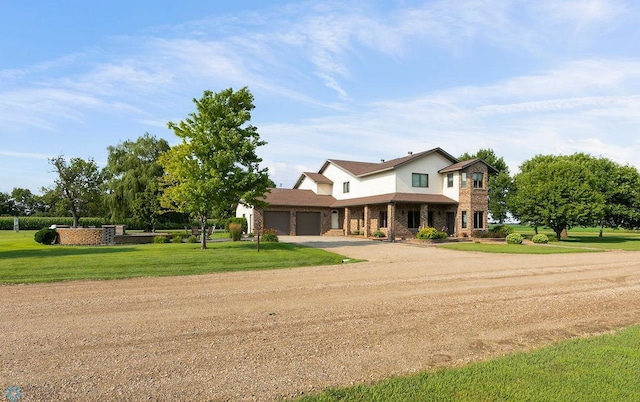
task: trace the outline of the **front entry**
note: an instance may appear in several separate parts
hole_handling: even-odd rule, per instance
[[[339,211],[337,210],[332,210],[331,217],[331,229],[339,229]]]
[[[455,231],[455,213],[453,212],[447,212],[446,215],[446,231],[449,236],[453,235]]]

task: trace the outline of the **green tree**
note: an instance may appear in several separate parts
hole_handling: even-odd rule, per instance
[[[534,226],[545,225],[553,229],[558,240],[564,230],[576,226],[590,226],[602,218],[604,211],[604,198],[596,188],[596,177],[587,166],[574,156],[537,156],[521,165],[521,172],[514,176],[508,199],[510,210],[515,217]]]
[[[90,211],[96,209],[96,205],[100,203],[100,199],[102,194],[101,188],[104,182],[102,173],[93,159],[84,160],[80,158],[71,158],[68,164],[63,155],[48,160],[54,167],[58,177],[55,181],[55,185],[54,190],[67,201],[67,206],[73,218],[73,227],[77,227],[80,216],[85,214]]]
[[[0,215],[17,215],[17,211],[14,204],[13,200],[10,194],[2,192],[0,192]]]
[[[107,188],[106,201],[112,221],[121,221],[127,218],[132,218],[143,224],[147,231],[153,231],[161,213],[159,181],[163,174],[163,170],[158,161],[161,155],[170,149],[169,145],[166,140],[157,138],[146,133],[135,141],[125,141],[115,146],[109,146],[107,164],[104,172],[107,178]]]
[[[43,216],[58,216],[56,217],[65,216],[69,216],[69,209],[67,205],[66,199],[60,197],[60,192],[55,188],[42,188],[41,191],[42,195],[40,197],[41,206],[41,210],[36,214]]]
[[[253,96],[246,87],[235,92],[230,88],[217,93],[205,91],[202,98],[193,100],[197,110],[179,123],[168,122],[168,126],[183,141],[161,156],[160,163],[164,167],[162,205],[166,208],[188,213],[200,221],[202,233],[206,232],[206,222],[209,217],[240,202],[250,205],[263,205],[260,200],[274,183],[268,178],[268,169],[258,167],[262,159],[256,155],[257,148],[266,144],[260,138],[256,127],[249,124],[253,107]],[[201,236],[201,248],[206,249],[206,236]]]
[[[488,181],[488,210],[494,220],[502,223],[507,219],[509,211],[507,201],[507,195],[512,181],[510,175],[508,166],[502,157],[497,157],[495,153],[492,149],[481,149],[475,154],[465,153],[458,158],[460,161],[464,161],[474,159],[481,159],[496,169],[497,172],[489,174]]]
[[[13,200],[14,208],[17,212],[18,215],[29,215],[37,211],[39,207],[39,203],[38,196],[33,194],[29,189],[21,188],[13,188],[11,195],[11,199]]]

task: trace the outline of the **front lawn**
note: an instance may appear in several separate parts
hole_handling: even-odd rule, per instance
[[[579,247],[563,247],[557,243],[550,245],[533,245],[529,244],[525,245],[521,245],[501,243],[497,244],[489,243],[477,243],[455,243],[445,244],[439,247],[455,250],[483,252],[490,253],[521,254],[550,254],[573,253],[598,252],[603,250],[597,250],[589,248]]]
[[[322,250],[287,243],[261,243],[260,252],[256,252],[256,242],[234,242],[208,243],[208,250],[200,250],[197,243],[177,243],[111,246],[46,246],[36,243],[33,239],[34,231],[0,231],[0,283],[6,284],[48,282],[72,280],[89,280],[118,279],[148,276],[157,276],[190,275],[220,272],[275,269],[322,265],[339,264],[346,257]]]

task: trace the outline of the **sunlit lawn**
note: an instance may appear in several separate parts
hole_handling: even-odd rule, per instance
[[[200,250],[197,243],[177,243],[111,246],[46,246],[36,243],[33,239],[34,231],[0,231],[0,283],[28,283],[94,279],[116,279],[147,276],[191,275],[218,272],[275,269],[334,264],[341,263],[344,256],[318,249],[283,243],[262,243],[258,253],[255,242],[220,242],[208,243],[208,250]]]

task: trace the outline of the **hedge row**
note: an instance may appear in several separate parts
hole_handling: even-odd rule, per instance
[[[67,225],[71,226],[73,223],[73,218],[69,217],[19,217],[19,230],[37,230],[55,225]],[[102,225],[117,224],[125,224],[128,230],[143,230],[145,226],[136,222],[127,220],[124,222],[112,222],[108,219],[104,218],[95,218],[88,217],[79,219],[79,226],[84,227],[101,227]],[[166,222],[160,223],[156,226],[156,230],[177,230],[200,226],[196,220],[188,223],[184,223]],[[0,217],[0,230],[14,230],[14,217]],[[220,229],[220,225],[213,219],[208,221],[208,226],[216,225]]]

